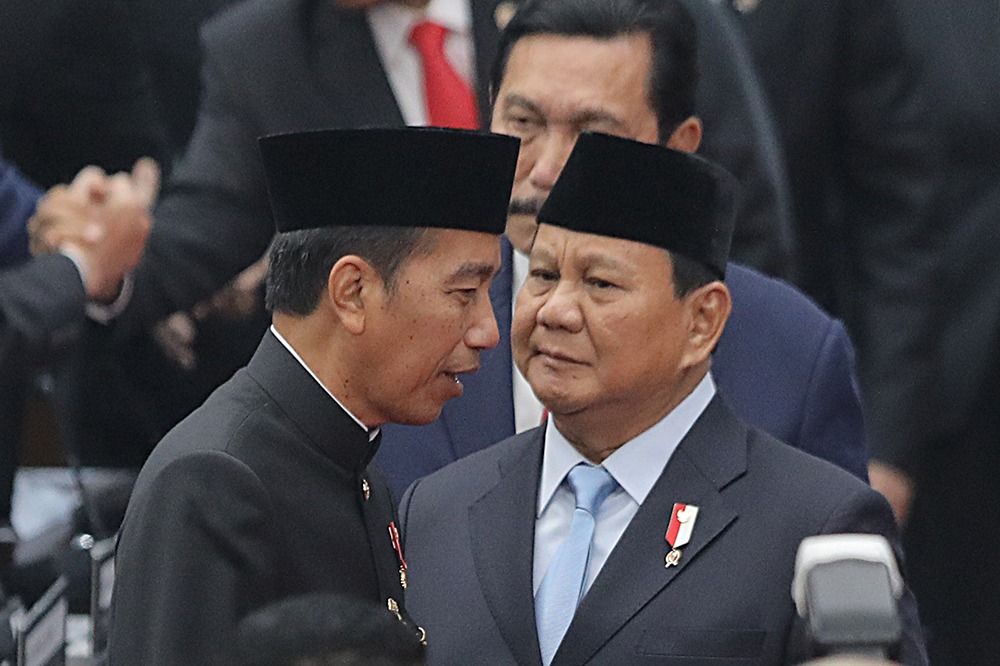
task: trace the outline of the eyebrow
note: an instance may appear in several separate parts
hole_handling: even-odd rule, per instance
[[[594,252],[589,252],[580,255],[578,259],[589,268],[597,268],[618,271],[629,271],[630,268],[627,263],[621,261],[610,255]],[[555,262],[554,256],[544,248],[537,249],[532,248],[531,258],[544,262]]]
[[[468,262],[463,264],[450,276],[449,281],[459,281],[470,278],[491,279],[499,270],[497,266],[489,263]]]
[[[593,108],[583,108],[573,115],[572,122],[576,125],[583,125],[594,122],[606,122],[617,128],[624,128],[624,122],[615,115],[601,109]],[[503,107],[518,106],[534,114],[542,116],[546,115],[540,106],[528,99],[516,93],[510,93],[503,98]]]

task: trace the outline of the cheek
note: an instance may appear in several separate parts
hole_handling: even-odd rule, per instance
[[[534,300],[519,294],[511,326],[511,338],[512,348],[515,356],[526,354],[529,339],[534,328],[538,305]]]

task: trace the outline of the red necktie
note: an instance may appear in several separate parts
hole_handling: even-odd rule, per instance
[[[462,80],[446,57],[444,46],[447,30],[444,26],[428,21],[421,21],[411,30],[410,41],[419,53],[421,58],[424,77],[424,88],[429,122],[431,126],[471,129],[479,129],[478,113],[475,97],[469,86]]]

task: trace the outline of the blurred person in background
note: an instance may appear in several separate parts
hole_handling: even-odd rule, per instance
[[[420,666],[425,663],[425,648],[413,633],[385,608],[369,602],[340,595],[314,594],[286,599],[262,608],[243,619],[238,628],[239,666]]]
[[[194,134],[155,213],[156,221],[146,257],[135,274],[135,293],[113,325],[114,335],[125,338],[180,310],[184,312],[259,259],[272,235],[266,210],[266,194],[254,140],[257,135],[313,127],[443,124],[480,125],[489,118],[488,87],[498,32],[516,6],[491,0],[469,4],[464,0],[319,2],[315,0],[271,0],[244,3],[214,18],[204,29],[204,94]],[[734,47],[732,26],[721,22],[716,8],[699,0],[690,3],[698,22],[705,25],[703,59],[711,97],[702,100],[706,124],[720,128],[717,138],[708,139],[706,153],[729,165],[747,187],[748,215],[746,244],[737,242],[752,260],[780,268],[782,251],[790,242],[781,228],[786,216],[783,175],[760,91],[744,75],[750,66],[746,53]],[[447,408],[444,420],[418,431],[388,427],[380,454],[397,496],[414,479],[514,431],[513,407],[479,430],[461,426],[482,420],[487,403],[469,401]],[[444,49],[451,73],[445,76],[423,73],[441,66],[441,55],[418,50],[414,28],[438,30],[433,23],[445,28]],[[495,390],[509,402],[510,362],[498,351],[487,357],[482,376],[507,374]],[[196,353],[197,363],[217,363],[220,377],[243,351],[235,351],[225,360]],[[498,311],[508,311],[512,296],[510,285],[493,291]],[[464,99],[461,117],[439,114],[449,99]],[[416,459],[404,446],[414,436],[430,443]],[[188,336],[183,328],[175,338],[183,351]]]

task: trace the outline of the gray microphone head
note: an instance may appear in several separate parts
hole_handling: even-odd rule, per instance
[[[818,643],[834,652],[882,655],[901,638],[902,626],[897,607],[897,601],[903,592],[904,587],[891,546],[883,536],[866,534],[839,534],[810,537],[803,540],[798,550],[792,592],[799,615],[807,622],[811,636]]]

